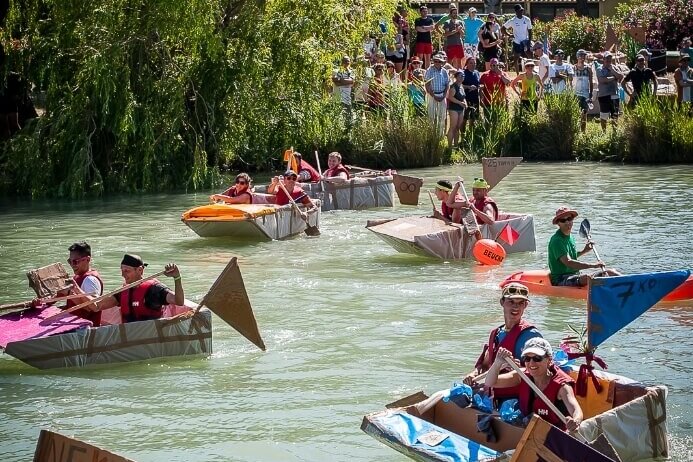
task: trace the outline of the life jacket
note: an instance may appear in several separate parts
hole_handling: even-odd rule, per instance
[[[441,207],[442,215],[449,220],[452,220],[452,217],[453,209],[451,208],[444,201],[441,203]]]
[[[474,199],[473,204],[479,211],[483,211],[486,205],[491,204],[494,211],[493,220],[497,220],[499,212],[498,207],[494,200],[487,196],[480,200]],[[481,224],[483,223],[477,216],[477,223]]]
[[[94,327],[98,327],[100,325],[101,317],[101,312],[97,311],[98,312],[91,311],[83,308],[71,313],[73,314],[87,320],[91,321]],[[97,295],[102,295],[104,284],[99,273],[95,270],[91,269],[80,275],[75,274],[72,278],[75,284],[81,288],[82,284],[87,276],[92,276],[98,279],[101,285],[101,292]],[[67,300],[65,308],[70,308],[78,305],[72,300]]]
[[[253,204],[253,197],[249,190],[246,189],[246,190],[241,193],[238,193],[236,189],[235,185],[229,188],[221,194],[223,195],[231,197],[238,197],[242,195],[248,195],[250,199],[249,203]]]
[[[146,306],[145,300],[145,296],[149,288],[160,282],[156,279],[151,279],[144,282],[135,287],[125,291],[120,294],[120,309],[122,317],[124,323],[129,322],[157,319],[161,317],[163,311],[160,309],[153,309]]]
[[[330,169],[328,169],[324,172],[326,178],[336,177],[341,173],[345,173],[347,177],[347,180],[351,178],[349,170],[341,164],[339,164],[335,167]]]
[[[566,427],[557,415],[552,411],[549,408],[543,400],[537,396],[530,386],[523,381],[520,385],[519,400],[518,398],[519,409],[524,416],[534,413],[553,425],[566,431]],[[562,400],[558,400],[558,394],[561,388],[564,384],[568,384],[574,389],[576,382],[559,368],[552,365],[548,368],[554,375],[549,383],[542,391],[551,402],[566,416],[567,413],[566,407]],[[529,373],[524,372],[526,376],[533,380]]]
[[[495,360],[497,355],[498,350],[502,347],[515,354],[516,344],[521,333],[536,326],[524,320],[522,320],[509,331],[508,331],[501,342],[497,342],[497,335],[503,325],[493,329],[490,333],[488,342],[477,361],[476,368],[484,371],[488,370]],[[496,399],[505,399],[511,397],[517,397],[519,393],[519,386],[499,388],[493,388],[493,394]]]
[[[295,202],[300,203],[306,194],[304,190],[300,186],[295,185],[293,190],[290,194],[292,198],[293,198]],[[276,205],[286,205],[290,203],[285,193],[283,188],[278,188],[276,195]]]
[[[301,159],[300,167],[300,171],[305,171],[309,172],[310,176],[310,181],[313,182],[319,182],[321,178],[319,174],[315,168],[314,168],[308,163],[305,160]]]

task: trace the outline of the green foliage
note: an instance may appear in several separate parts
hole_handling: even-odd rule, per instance
[[[570,56],[572,62],[578,49],[583,49],[597,51],[601,50],[606,40],[606,19],[602,18],[593,18],[582,16],[578,16],[574,11],[570,11],[563,16],[556,17],[553,21],[547,22],[535,21],[534,28],[534,36],[539,40],[543,40],[546,36],[550,40],[552,52],[559,48],[566,52],[566,56]]]
[[[691,21],[691,0],[636,0],[617,5],[615,19],[617,23],[626,27],[644,27],[646,31],[646,44],[648,48],[677,50],[683,37],[690,37],[693,33],[693,21]]]

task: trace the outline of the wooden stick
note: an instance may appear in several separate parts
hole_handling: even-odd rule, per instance
[[[280,180],[278,184],[283,191],[286,195],[293,208],[294,208],[306,225],[306,229],[304,231],[307,235],[311,236],[320,234],[319,228],[316,226],[311,226],[308,220],[307,215],[305,216],[295,201],[289,193],[282,182]]]
[[[72,294],[64,296],[61,296],[44,299],[36,299],[45,304],[68,300],[73,299],[80,298],[84,296],[91,296],[97,294],[89,293],[83,294]],[[30,300],[32,301],[28,301],[12,304],[0,305],[0,310],[4,310],[16,308],[28,307],[33,304],[34,300]]]
[[[96,304],[106,299],[107,298],[124,291],[137,286],[144,282],[158,277],[165,274],[165,270],[126,285],[94,299],[80,304],[63,311],[62,312],[47,318],[42,322],[45,323],[56,319],[67,313],[70,313],[76,311],[92,304]]]
[[[526,383],[549,408],[553,412],[557,415],[564,425],[567,423],[567,418],[563,414],[545,394],[538,387],[520,368],[510,357],[506,357],[505,359],[508,364],[517,372],[521,379]]]
[[[429,191],[431,190],[427,190],[429,197],[430,200],[433,208],[434,213],[438,211],[437,210],[433,197],[432,193]]]

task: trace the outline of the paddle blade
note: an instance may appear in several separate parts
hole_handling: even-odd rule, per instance
[[[307,224],[307,226],[305,230],[305,234],[309,236],[319,236],[321,233],[318,227],[316,226],[311,226]]]
[[[591,232],[591,228],[589,220],[585,218],[586,219],[583,219],[580,225],[579,232],[580,237],[587,239],[589,238]]]
[[[266,348],[259,332],[257,324],[244,284],[237,262],[237,258],[233,257],[229,263],[214,283],[200,304],[208,307],[223,320],[250,341],[264,351]]]
[[[649,273],[605,278],[596,278],[591,281],[588,292],[588,312],[587,319],[588,341],[588,350],[592,350],[635,319],[688,279],[691,270]]]

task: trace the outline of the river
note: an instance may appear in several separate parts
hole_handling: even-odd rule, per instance
[[[209,357],[159,360],[82,370],[38,371],[7,355],[0,355],[0,461],[9,462],[31,460],[40,428],[47,428],[82,439],[140,462],[227,461],[403,461],[407,459],[359,431],[362,416],[412,392],[444,389],[470,369],[490,329],[502,321],[497,282],[515,270],[546,267],[546,245],[555,228],[550,221],[557,206],[569,204],[590,220],[601,259],[626,272],[690,268],[693,236],[693,168],[689,166],[631,166],[585,163],[520,164],[492,193],[502,210],[534,214],[537,252],[510,255],[502,267],[482,269],[471,262],[449,263],[398,254],[365,228],[365,220],[430,213],[429,199],[422,191],[418,207],[323,213],[320,238],[299,237],[281,242],[242,244],[198,237],[179,221],[182,210],[207,202],[208,193],[130,196],[78,201],[16,201],[0,203],[0,304],[31,298],[25,271],[67,258],[67,247],[76,240],[88,240],[94,251],[93,261],[111,290],[121,283],[119,264],[123,252],[140,253],[153,273],[172,260],[180,266],[187,297],[198,302],[230,258],[236,255],[268,351],[261,352],[216,317],[214,325],[214,353]],[[693,392],[691,367],[693,304],[677,304],[651,310],[603,344],[598,351],[613,372],[668,388],[668,420],[673,461],[693,461]],[[555,346],[572,326],[581,327],[585,321],[585,302],[535,297],[525,314]],[[481,165],[465,165],[404,172],[424,177],[429,188],[437,179],[480,176]]]

